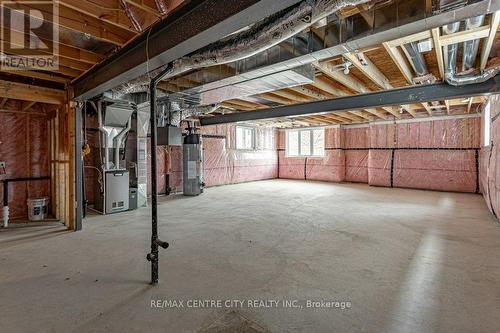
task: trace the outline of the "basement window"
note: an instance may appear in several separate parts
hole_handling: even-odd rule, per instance
[[[255,144],[255,128],[250,127],[238,126],[236,128],[236,149],[241,150],[254,150],[256,145]]]
[[[491,105],[489,101],[485,106],[484,111],[484,116],[483,114],[484,122],[484,146],[486,147],[490,146],[491,142]]]
[[[320,129],[311,129],[289,130],[286,133],[287,138],[286,145],[286,155],[291,157],[298,156],[324,157],[324,128]]]

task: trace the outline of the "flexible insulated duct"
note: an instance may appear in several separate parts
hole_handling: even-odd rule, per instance
[[[176,76],[191,70],[229,63],[244,59],[264,51],[280,43],[306,29],[322,19],[344,8],[370,2],[370,0],[304,0],[298,5],[288,10],[269,17],[251,27],[247,30],[234,34],[199,51],[174,61],[169,72],[165,74],[165,79]],[[148,91],[150,77],[154,77],[163,69],[160,68],[136,79],[113,90],[115,96],[139,92]]]
[[[447,46],[445,66],[445,79],[448,84],[456,86],[472,84],[484,82],[497,75],[500,70],[498,65],[484,70],[484,71],[476,75],[457,75],[456,70],[456,64],[458,53],[458,44],[452,44]],[[477,48],[471,47],[464,48],[464,59],[469,59],[473,63],[477,54]],[[452,34],[458,32],[460,26],[460,22],[456,22],[443,27],[444,34]]]

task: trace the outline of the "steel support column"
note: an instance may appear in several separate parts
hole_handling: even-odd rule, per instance
[[[170,69],[170,64],[156,77],[151,80],[150,85],[150,105],[151,149],[151,184],[152,202],[151,206],[152,208],[152,220],[151,251],[147,256],[147,260],[151,262],[151,284],[157,284],[159,276],[158,270],[159,262],[159,247],[166,249],[169,245],[168,243],[160,240],[158,236],[158,225],[157,202],[158,191],[157,190],[157,105],[156,101],[157,89],[157,85]]]
[[[344,112],[368,108],[419,103],[476,96],[496,94],[500,93],[500,75],[483,83],[463,86],[452,86],[445,83],[429,85],[412,86],[405,88],[381,91],[370,93],[317,101],[258,110],[250,112],[244,112],[221,115],[210,117],[205,117],[200,120],[202,126],[227,123],[295,116],[300,116],[333,112]]]
[[[75,197],[76,202],[75,215],[75,231],[78,231],[82,229],[83,211],[83,176],[83,164],[82,149],[83,145],[82,140],[82,103],[78,103],[77,107],[75,109],[75,176],[75,192],[76,190]]]

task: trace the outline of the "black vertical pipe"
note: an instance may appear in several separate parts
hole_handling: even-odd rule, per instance
[[[76,184],[75,188],[76,194],[75,226],[75,231],[79,231],[82,230],[83,210],[84,203],[83,196],[83,170],[82,147],[83,147],[82,140],[82,107],[79,103],[75,109],[75,176]]]
[[[157,242],[158,236],[157,209],[157,136],[156,97],[156,83],[153,78],[150,85],[150,116],[151,138],[151,168],[152,200],[152,225],[151,248],[151,283],[154,284],[158,283],[158,246]]]
[[[159,246],[166,249],[169,243],[159,240],[158,235],[157,195],[158,197],[157,188],[157,117],[156,92],[157,85],[169,70],[171,70],[171,65],[169,65],[157,76],[150,81],[150,116],[151,138],[151,181],[152,191],[151,189],[152,197],[152,224],[151,247],[151,253],[147,254],[147,258],[151,263],[151,284],[157,284],[158,282]]]

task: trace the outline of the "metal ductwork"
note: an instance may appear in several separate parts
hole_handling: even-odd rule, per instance
[[[424,58],[422,54],[419,49],[418,42],[412,42],[403,45],[405,52],[407,55],[409,60],[412,67],[415,71],[417,77],[413,78],[414,83],[426,84],[430,84],[435,83],[435,77],[429,71]]]
[[[493,67],[485,70],[479,74],[475,75],[458,75],[456,72],[456,65],[458,54],[458,44],[453,44],[446,46],[445,59],[445,79],[448,84],[458,86],[484,82],[485,81],[497,75],[500,70],[498,66]],[[464,43],[464,52],[463,59],[468,63],[464,63],[465,66],[470,66],[468,70],[472,69],[477,53],[477,45],[475,42],[479,43],[479,40],[473,40],[474,43]],[[480,26],[479,22],[483,22],[484,18],[479,16],[477,17],[466,19],[466,29],[471,29]],[[458,32],[460,27],[460,22],[454,22],[456,23],[449,24],[443,27],[444,34],[452,34]]]
[[[467,41],[463,43],[463,54],[462,67],[462,71],[466,71],[474,68],[475,63],[480,41],[480,39],[475,39],[473,40]],[[470,30],[479,27],[483,25],[485,16],[483,15],[470,18],[465,21],[465,29]]]
[[[286,70],[277,69],[276,73],[264,75],[258,69],[209,83],[177,93],[171,94],[169,97],[170,101],[177,101],[185,103],[189,105],[206,105],[223,102],[223,101],[245,97],[301,85],[310,84],[314,82],[315,74],[315,68],[310,64]]]
[[[244,31],[231,35],[224,39],[188,56],[179,59],[173,62],[170,71],[165,75],[165,79],[176,76],[195,69],[234,62],[262,52],[284,41],[343,8],[369,2],[371,0],[304,0],[297,6],[267,18]],[[150,77],[154,77],[164,69],[160,68],[136,79],[113,90],[115,95],[119,95],[147,91],[149,84]]]

